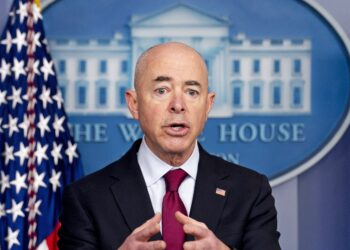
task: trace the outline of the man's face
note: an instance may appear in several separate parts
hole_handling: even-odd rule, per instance
[[[127,97],[130,111],[135,119],[139,120],[142,130],[144,131],[146,143],[157,156],[166,161],[172,155],[182,155],[188,158],[193,150],[197,136],[201,133],[214,100],[214,93],[208,93],[207,72],[204,63],[198,54],[191,49],[183,45],[175,44],[169,44],[151,50],[144,60],[139,74],[136,78],[136,93],[131,91],[127,92]]]

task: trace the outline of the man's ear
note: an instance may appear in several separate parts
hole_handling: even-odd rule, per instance
[[[210,92],[209,94],[208,92],[207,107],[207,113],[206,111],[207,118],[208,118],[210,110],[211,110],[214,104],[216,94],[214,92]]]
[[[137,99],[137,95],[135,90],[127,90],[125,94],[126,100],[128,107],[129,110],[134,119],[138,120],[139,118],[138,110]]]

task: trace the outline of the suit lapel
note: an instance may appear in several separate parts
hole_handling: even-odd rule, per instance
[[[123,159],[121,166],[117,167],[112,175],[116,180],[114,184],[110,188],[115,200],[123,215],[127,224],[131,231],[144,223],[149,219],[154,216],[154,213],[145,182],[142,175],[140,168],[137,162],[137,157],[136,153],[139,145],[134,146]],[[161,239],[160,233],[151,239]]]
[[[223,191],[227,191],[229,187],[225,180],[228,174],[224,169],[219,166],[217,161],[207,153],[200,147],[200,158],[193,199],[190,213],[190,217],[194,218],[194,219],[204,223],[208,226],[208,228],[214,231],[217,225],[221,215],[226,199],[226,194],[223,194]],[[193,237],[190,236],[186,238],[190,241]]]
[[[126,221],[127,225],[131,231],[141,225],[149,219],[154,216],[154,212],[143,176],[137,161],[137,153],[140,143],[135,143],[128,153],[122,159],[118,166],[116,166],[111,176],[116,180],[110,187],[111,192]],[[225,179],[228,175],[224,169],[217,165],[217,161],[207,153],[200,147],[200,158],[193,199],[191,207],[190,216],[195,219],[206,224],[208,228],[214,231],[220,218],[226,199],[225,195],[216,194],[216,189],[228,190],[229,186]],[[162,239],[161,234],[159,233],[151,240]],[[187,236],[187,241],[194,238],[190,236]]]

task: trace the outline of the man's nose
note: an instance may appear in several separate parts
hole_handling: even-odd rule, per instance
[[[185,111],[186,109],[186,104],[185,104],[183,95],[179,93],[174,93],[169,107],[171,112],[174,113],[181,113]]]

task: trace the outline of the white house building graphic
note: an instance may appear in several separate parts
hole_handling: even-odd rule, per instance
[[[187,5],[180,4],[159,12],[144,16],[132,16],[129,25],[131,37],[130,42],[120,33],[116,33],[112,38],[105,40],[92,39],[88,40],[76,40],[58,39],[49,41],[53,56],[55,60],[56,69],[67,112],[73,114],[111,114],[124,115],[128,114],[124,96],[125,90],[133,86],[133,78],[132,74],[137,57],[147,48],[158,43],[169,41],[181,41],[197,49],[203,56],[208,67],[209,75],[209,88],[217,93],[217,97],[215,106],[211,113],[211,117],[231,117],[235,115],[294,115],[309,114],[311,110],[311,41],[307,39],[250,39],[243,32],[231,37],[230,32],[230,21],[210,15]]]

